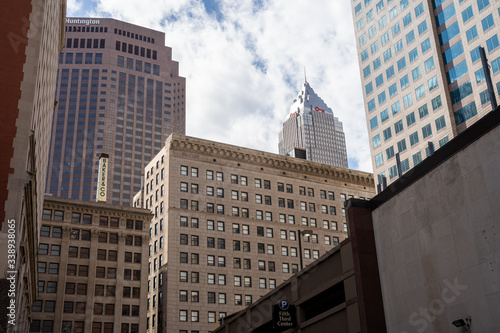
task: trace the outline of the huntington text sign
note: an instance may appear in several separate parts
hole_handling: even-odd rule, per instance
[[[294,305],[290,305],[286,299],[282,299],[277,304],[272,306],[273,329],[276,331],[283,331],[297,327],[296,312],[296,308]]]

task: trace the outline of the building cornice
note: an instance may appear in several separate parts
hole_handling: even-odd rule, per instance
[[[149,210],[138,208],[123,206],[107,204],[71,199],[45,196],[44,201],[44,208],[60,209],[63,210],[70,209],[75,212],[104,215],[135,219],[147,219],[151,218],[152,214]]]
[[[172,134],[166,141],[166,145],[167,149],[175,150],[231,160],[238,161],[263,167],[278,169],[289,172],[295,172],[323,178],[366,186],[374,187],[374,181],[373,174],[355,170],[342,168],[275,154],[210,141],[176,134]]]

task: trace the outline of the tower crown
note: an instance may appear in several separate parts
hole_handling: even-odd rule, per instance
[[[324,102],[322,98],[318,96],[306,80],[304,82],[301,89],[296,99],[294,99],[293,103],[290,108],[290,111],[287,117],[287,119],[291,116],[296,113],[304,113],[319,112],[333,114],[332,109]]]

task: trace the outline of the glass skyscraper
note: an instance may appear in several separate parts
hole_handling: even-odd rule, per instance
[[[395,154],[399,153],[403,173],[419,163],[431,153],[429,141],[437,150],[492,109],[478,48],[482,46],[491,65],[491,72],[495,93],[498,99],[500,84],[500,52],[499,35],[500,11],[498,2],[487,0],[432,0],[428,1],[392,0],[352,0],[352,7],[361,79],[363,87],[365,109],[373,166],[377,184],[382,183],[384,176],[388,184],[398,178]]]
[[[331,108],[316,94],[307,81],[305,81],[300,92],[290,108],[290,112],[283,124],[283,127],[279,134],[279,155],[285,155],[294,156],[295,148],[300,148],[306,151],[306,159],[312,161],[330,165],[348,168],[348,163],[345,140],[342,123],[335,117]]]
[[[163,146],[165,140],[171,133],[184,134],[186,102],[185,79],[178,74],[178,63],[172,60],[172,49],[165,46],[165,34],[160,32],[112,19],[102,18],[68,18],[66,22],[66,44],[60,55],[56,94],[57,105],[54,112],[46,192],[59,197],[88,200],[95,200],[97,181],[98,158],[102,152],[110,155],[108,170],[108,203],[129,205],[134,193],[140,190],[142,169]]]

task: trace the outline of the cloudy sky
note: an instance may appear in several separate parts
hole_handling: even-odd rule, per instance
[[[311,1],[269,0],[68,0],[68,17],[111,17],[165,32],[167,46],[173,47],[173,59],[180,62],[180,75],[186,77],[187,87],[187,135],[277,153],[278,137],[279,130],[289,111],[290,106],[304,80],[305,67],[309,84],[329,106],[344,124],[350,168],[366,171],[372,171],[352,20],[349,0],[315,0]]]

